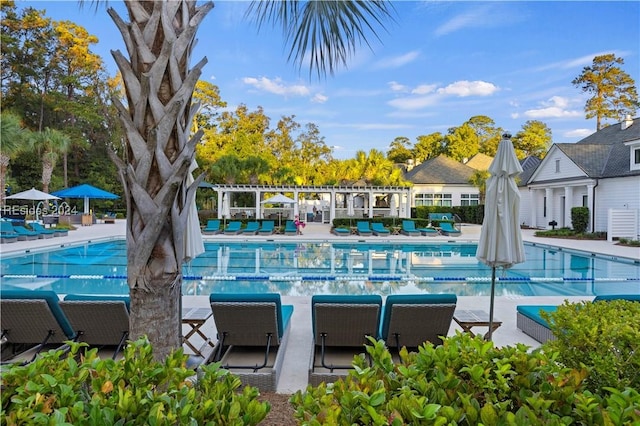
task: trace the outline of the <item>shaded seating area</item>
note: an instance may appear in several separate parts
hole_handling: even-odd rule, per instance
[[[241,233],[242,231],[242,222],[240,221],[231,221],[226,227],[223,232],[226,235],[236,235]]]
[[[517,328],[537,341],[543,343],[549,340],[556,340],[552,332],[549,324],[542,316],[543,311],[550,314],[557,310],[558,306],[554,305],[519,305],[515,308],[517,312],[516,323]],[[593,302],[599,302],[613,300],[628,300],[640,302],[640,295],[603,295],[594,297]]]
[[[457,236],[461,235],[461,231],[456,228],[455,227],[452,223],[448,222],[444,222],[440,223],[440,231],[443,235],[450,236]]]
[[[220,226],[220,220],[216,219],[212,219],[207,221],[207,225],[203,228],[202,233],[208,235],[213,235],[218,234],[222,232],[222,230]]]
[[[259,235],[270,235],[274,233],[275,231],[275,222],[271,220],[265,220],[267,221],[263,221],[258,232]]]
[[[441,337],[448,334],[452,321],[457,302],[457,296],[453,294],[413,294],[411,295],[391,295],[386,298],[382,319],[380,337],[386,342],[388,347],[394,348],[398,351],[403,347],[414,350],[423,343],[428,341],[436,345],[441,344]]]
[[[370,227],[369,222],[365,221],[358,221],[357,224],[356,231],[357,229],[357,234],[363,236],[370,236],[372,235],[372,231]]]
[[[223,368],[228,369],[246,385],[256,386],[263,391],[275,391],[282,367],[289,334],[290,320],[293,313],[293,305],[282,305],[280,295],[276,293],[258,294],[237,294],[221,293],[210,295],[210,303],[218,338],[211,361],[220,363]]]
[[[415,228],[415,222],[411,220],[403,220],[402,223],[402,227],[400,231],[401,234],[411,236],[421,236],[421,232]]]
[[[251,235],[256,235],[260,228],[260,224],[256,221],[252,221],[254,222],[249,222],[245,228],[241,231],[242,234]]]
[[[330,383],[346,375],[351,368],[354,356],[365,352],[364,344],[368,343],[367,336],[377,338],[382,307],[382,298],[378,295],[314,295],[311,301],[313,342],[308,378],[309,384],[315,386],[322,382]]]
[[[380,236],[386,236],[390,235],[390,230],[384,227],[384,224],[379,222],[372,222],[371,224],[371,228],[373,235]]]
[[[87,343],[90,349],[97,348],[100,356],[108,356],[114,359],[119,358],[129,335],[129,298],[125,296],[101,296],[68,294],[59,304],[61,308],[77,336],[77,341]]]
[[[0,326],[2,343],[1,350],[1,362],[25,364],[33,361],[39,353],[53,349],[63,349],[67,346],[63,342],[75,339],[76,334],[60,307],[58,295],[52,291],[10,290],[1,290],[0,295]]]

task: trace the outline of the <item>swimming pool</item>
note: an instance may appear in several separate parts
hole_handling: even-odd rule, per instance
[[[491,269],[475,259],[476,245],[471,243],[431,242],[405,244],[349,242],[296,243],[276,242],[243,242],[205,243],[206,252],[184,267],[183,295],[207,295],[214,292],[277,292],[283,295],[302,296],[317,294],[377,294],[454,293],[460,296],[490,295]],[[591,296],[607,294],[640,294],[640,262],[533,244],[525,244],[526,262],[503,272],[499,270],[496,296]],[[126,243],[123,239],[105,242],[81,244],[47,251],[36,251],[3,257],[0,272],[2,288],[20,288],[53,290],[60,294],[75,293],[98,294],[127,294],[126,271]]]

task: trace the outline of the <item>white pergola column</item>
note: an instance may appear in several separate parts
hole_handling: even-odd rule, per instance
[[[595,229],[594,224],[594,218],[595,214],[594,209],[595,185],[590,183],[587,187],[587,206],[589,210],[589,229],[593,233]]]
[[[564,210],[565,216],[562,220],[564,221],[563,226],[569,227],[572,223],[571,216],[571,211],[573,204],[573,186],[566,186],[565,189],[565,201]]]
[[[540,204],[537,202],[537,198],[539,194],[537,189],[531,189],[530,187],[530,197],[529,201],[530,209],[529,208],[530,216],[530,225],[533,229],[537,227],[537,209],[534,207]]]
[[[551,188],[545,188],[546,206],[546,213],[547,213],[544,226],[546,229],[550,229],[552,227],[548,223],[554,220],[554,216],[553,189]]]

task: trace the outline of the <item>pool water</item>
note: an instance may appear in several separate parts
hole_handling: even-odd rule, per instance
[[[454,293],[460,296],[490,295],[491,269],[475,258],[476,245],[468,243],[369,244],[365,243],[301,243],[271,242],[215,243],[207,242],[206,251],[184,267],[183,295],[207,295],[214,292],[276,292],[282,295],[301,296],[317,294],[377,294]],[[497,296],[591,296],[607,294],[640,294],[640,262],[525,243],[526,261],[507,270],[498,270],[496,292]],[[75,293],[94,294],[127,294],[126,271],[126,242],[121,240],[83,244],[51,250],[3,256],[1,268],[2,288],[52,289],[61,294]]]

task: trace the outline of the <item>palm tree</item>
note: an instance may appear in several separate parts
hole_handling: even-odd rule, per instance
[[[53,172],[59,156],[66,153],[71,145],[71,140],[68,136],[61,132],[47,127],[42,131],[32,133],[30,143],[41,153],[43,165],[42,174],[42,190],[49,193],[49,186]]]
[[[22,129],[20,117],[14,113],[8,112],[3,112],[0,119],[0,205],[4,205],[5,189],[5,182],[8,166],[11,159],[17,154],[25,148],[25,138],[28,134],[28,130]]]
[[[198,176],[193,184],[186,185],[186,177],[202,132],[190,133],[191,124],[198,108],[192,104],[192,96],[206,59],[189,68],[197,28],[214,5],[210,1],[196,7],[196,0],[154,1],[131,0],[124,2],[131,22],[126,22],[110,7],[108,11],[122,35],[128,52],[128,59],[119,51],[112,52],[123,78],[126,95],[126,105],[119,99],[114,99],[126,136],[126,151],[125,160],[112,156],[118,166],[127,205],[127,263],[131,305],[130,334],[133,340],[145,334],[153,345],[156,358],[163,358],[180,345],[181,325],[180,318],[182,271],[184,256],[184,233],[189,205],[203,176]],[[380,1],[264,1],[251,3],[250,13],[255,13],[260,23],[271,21],[281,24],[292,45],[289,57],[302,64],[306,54],[310,53],[311,70],[317,70],[318,74],[333,73],[336,65],[345,63],[367,30],[390,15],[387,3]]]

